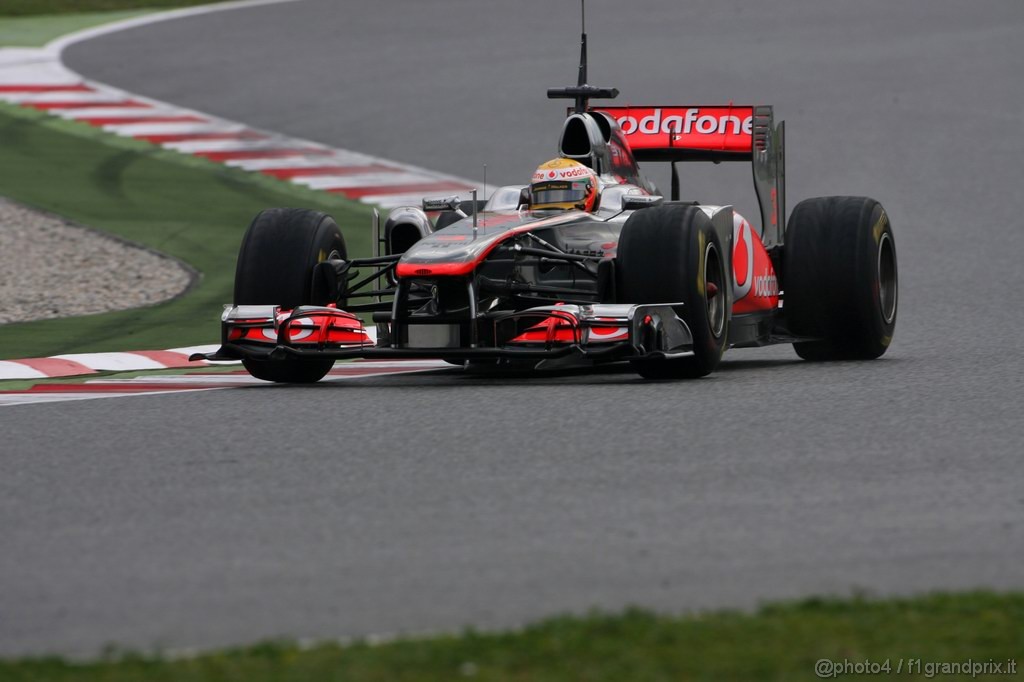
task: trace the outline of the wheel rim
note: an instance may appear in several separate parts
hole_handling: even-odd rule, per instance
[[[711,332],[716,338],[720,336],[724,328],[725,316],[725,305],[726,299],[725,290],[724,273],[718,251],[713,243],[708,243],[704,255],[704,287],[708,324]]]
[[[894,245],[888,232],[884,232],[881,236],[879,243],[878,258],[878,288],[880,309],[885,324],[891,324],[895,317],[897,305],[898,288]]]

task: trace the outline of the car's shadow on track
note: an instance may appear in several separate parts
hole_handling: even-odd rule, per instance
[[[734,360],[725,359],[716,370],[715,373],[729,373],[739,371],[748,371],[760,369],[772,369],[787,368],[795,366],[808,366],[807,362],[795,357],[793,358],[765,358]]]
[[[806,366],[810,364],[796,358],[759,358],[761,359],[726,360],[709,376],[696,380],[652,381],[640,377],[627,362],[621,362],[593,367],[553,370],[538,370],[452,367],[387,374],[376,374],[365,376],[331,377],[311,385],[256,385],[244,387],[249,390],[275,388],[295,388],[303,390],[356,390],[360,388],[388,388],[401,389],[429,387],[434,388],[487,387],[532,387],[573,385],[578,386],[647,386],[690,385],[708,383],[734,376],[736,372],[751,372],[761,370],[791,369],[795,366]]]

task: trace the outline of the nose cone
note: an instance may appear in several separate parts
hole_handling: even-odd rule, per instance
[[[463,275],[470,273],[487,255],[500,242],[517,234],[576,220],[581,214],[575,211],[560,212],[555,215],[539,215],[509,211],[510,212],[480,213],[475,230],[472,218],[463,219],[416,242],[401,258],[396,268],[396,274],[400,277]]]

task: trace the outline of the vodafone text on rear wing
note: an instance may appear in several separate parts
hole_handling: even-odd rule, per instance
[[[678,176],[674,163],[682,161],[751,161],[754,184],[760,206],[765,246],[781,243],[785,224],[785,178],[784,123],[774,124],[771,106],[727,106],[591,106],[590,111],[604,113],[616,121],[637,161],[672,162],[672,198],[678,200]]]

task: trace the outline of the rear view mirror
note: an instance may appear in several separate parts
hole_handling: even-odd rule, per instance
[[[448,211],[446,210],[456,211],[461,213],[460,208],[461,199],[457,194],[442,198],[424,198],[422,201],[422,207],[424,211]]]
[[[651,195],[631,194],[623,197],[621,206],[622,210],[635,210],[657,206],[663,203],[664,197],[657,195]]]

